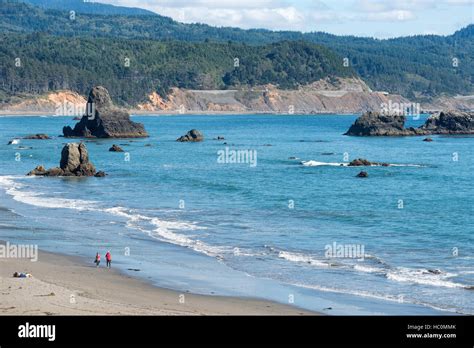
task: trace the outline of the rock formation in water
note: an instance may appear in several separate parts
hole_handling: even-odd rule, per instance
[[[45,140],[52,139],[46,134],[40,133],[41,134],[37,134],[29,135],[23,138],[26,139],[43,140]]]
[[[474,112],[450,111],[440,112],[429,117],[425,124],[420,128],[425,131],[429,132],[432,134],[474,134]]]
[[[105,173],[101,172],[97,173],[94,165],[90,162],[87,149],[84,143],[68,143],[63,148],[61,154],[60,166],[49,169],[46,169],[42,166],[38,166],[27,174],[29,176],[105,176]]]
[[[474,112],[448,111],[435,114],[428,118],[424,125],[418,128],[411,127],[407,128],[404,127],[406,118],[400,115],[386,115],[375,112],[367,112],[358,118],[345,134],[353,136],[409,136],[420,135],[443,134],[474,134]]]
[[[68,126],[63,128],[63,133],[65,137],[86,137],[109,138],[130,138],[147,137],[148,135],[142,124],[131,121],[130,116],[128,112],[113,105],[113,103],[106,88],[99,86],[95,86],[91,91],[89,95],[86,107],[86,113],[73,129]]]
[[[366,178],[368,177],[368,173],[364,171],[362,171],[356,175],[356,177],[361,178]]]
[[[367,112],[358,118],[345,134],[345,135],[360,136],[394,136],[417,135],[427,134],[423,132],[413,128],[404,128],[406,119],[404,115],[387,115],[376,112]]]
[[[178,142],[199,142],[204,140],[204,136],[203,135],[199,130],[193,129],[192,129],[185,135],[177,139]]]
[[[111,148],[109,148],[109,151],[112,152],[124,152],[124,151],[120,146],[113,144]]]
[[[386,167],[391,165],[387,163],[374,162],[371,162],[365,159],[360,158],[352,161],[347,165],[351,167],[362,166],[382,166]]]

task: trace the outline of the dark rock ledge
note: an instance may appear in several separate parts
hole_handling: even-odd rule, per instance
[[[448,111],[435,114],[428,118],[424,125],[418,128],[409,127],[405,128],[406,117],[399,115],[386,115],[375,112],[367,112],[358,118],[345,134],[352,136],[411,136],[441,134],[449,135],[464,134],[474,134],[474,112]]]

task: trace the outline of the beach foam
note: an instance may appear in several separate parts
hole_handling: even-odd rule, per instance
[[[15,181],[16,177],[10,176],[0,176],[0,186],[4,188],[7,194],[11,196],[14,200],[22,203],[39,207],[50,208],[61,208],[81,210],[93,210],[97,203],[98,202],[84,200],[47,197],[40,193],[31,191],[25,190],[25,185]],[[34,180],[37,178],[21,178],[27,180]]]
[[[192,239],[184,235],[174,232],[175,231],[184,231],[206,229],[193,223],[176,221],[168,221],[135,213],[128,209],[123,207],[101,208],[98,206],[98,202],[76,199],[57,198],[47,197],[40,193],[25,190],[25,186],[14,180],[18,178],[8,176],[0,176],[0,184],[13,199],[19,202],[26,204],[44,208],[57,208],[72,209],[82,211],[94,211],[103,212],[128,219],[125,226],[147,233],[150,237],[154,238],[177,245],[189,248],[212,257],[223,258],[223,253],[233,253],[234,247],[219,247],[209,245],[201,241]],[[146,221],[152,227],[148,229],[144,228],[139,224]]]
[[[360,272],[371,273],[381,273],[385,274],[386,270],[381,268],[369,266],[361,264],[357,264],[353,266],[353,269]]]
[[[434,305],[430,303],[415,300],[408,297],[402,294],[398,296],[384,294],[365,291],[344,289],[332,288],[323,286],[313,285],[309,285],[297,283],[292,285],[299,287],[311,289],[315,290],[320,291],[343,294],[353,295],[361,297],[370,298],[386,301],[402,303],[411,303],[428,307],[436,310],[448,312],[456,312],[456,310],[452,308],[445,308]]]
[[[309,161],[302,161],[301,164],[306,167],[327,166],[348,166],[348,163],[336,162],[322,162],[311,160]]]
[[[278,257],[285,260],[292,262],[309,264],[310,265],[318,267],[328,267],[332,266],[330,264],[323,261],[317,259],[312,256],[305,254],[301,253],[289,252],[290,251],[277,250],[271,247],[268,248],[274,252],[278,252]]]
[[[330,166],[345,167],[349,167],[349,163],[347,162],[323,162],[312,160],[308,160],[310,161],[302,161],[301,164],[306,167]],[[426,167],[426,166],[418,164],[393,164],[389,163],[388,165],[394,167]],[[383,166],[380,164],[376,165],[376,164],[369,166],[372,167],[378,167]]]
[[[398,268],[391,270],[387,272],[386,277],[391,280],[399,282],[408,282],[418,284],[434,286],[438,287],[459,288],[466,288],[466,285],[465,285],[447,280],[449,278],[455,277],[457,274],[447,273],[441,272],[438,274],[433,273],[426,269],[414,269],[403,267],[398,267]]]
[[[127,220],[127,227],[130,228],[137,229],[147,234],[151,237],[161,241],[188,248],[203,254],[220,259],[224,258],[224,254],[233,252],[233,248],[231,247],[212,246],[201,241],[179,233],[175,231],[189,231],[206,229],[205,227],[199,226],[193,223],[177,221],[166,221],[155,217],[151,217],[140,214],[136,214],[124,207],[115,207],[113,208],[104,209],[105,212],[118,216],[125,217]],[[144,222],[150,224],[150,228],[144,228],[139,224]]]

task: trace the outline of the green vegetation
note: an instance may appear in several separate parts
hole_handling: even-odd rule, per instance
[[[72,38],[71,43],[83,42],[88,49],[77,54],[77,58],[89,68],[79,73],[80,67],[67,59],[63,50],[55,47],[59,60],[53,67],[44,67],[53,74],[61,69],[69,70],[64,81],[45,82],[40,85],[32,85],[27,89],[44,91],[44,84],[53,86],[70,84],[71,88],[81,91],[90,82],[89,78],[101,78],[110,85],[124,85],[119,80],[127,79],[137,81],[144,77],[130,76],[149,74],[147,84],[163,93],[170,87],[210,88],[273,83],[289,89],[312,81],[315,77],[327,75],[343,75],[352,69],[373,89],[402,94],[410,98],[423,98],[445,94],[474,94],[474,24],[448,37],[429,35],[383,40],[345,36],[338,36],[322,33],[276,32],[265,30],[245,30],[234,28],[217,28],[201,24],[183,24],[166,17],[150,14],[143,15],[133,9],[117,8],[106,13],[125,13],[114,15],[98,15],[105,12],[91,5],[80,8],[74,20],[70,18],[68,11],[48,10],[22,3],[0,0],[0,31],[13,38],[12,33],[41,33],[55,36]],[[91,50],[103,46],[113,46],[116,51],[110,54],[124,56],[128,54],[135,59],[135,66],[125,71],[105,66],[105,62],[99,62],[99,66],[106,70],[90,67],[96,63],[95,59],[88,62],[86,58],[101,55]],[[61,9],[56,0],[27,0]],[[156,46],[172,50],[163,56],[148,50]],[[233,63],[233,57],[240,57],[240,69],[232,71]],[[41,47],[23,54],[41,54],[43,49],[54,50],[50,47]],[[342,58],[348,58],[351,69],[341,69]],[[309,43],[325,46],[308,53],[305,47],[313,47]],[[297,44],[269,45],[280,41],[298,41]],[[5,52],[0,59],[11,58],[12,52]],[[140,59],[154,59],[152,66]],[[50,43],[67,41],[47,38]],[[145,40],[157,40],[167,42],[163,44]],[[72,9],[81,5],[71,2]],[[8,51],[11,47],[2,47],[2,51]],[[112,75],[102,75],[101,71],[105,71]],[[7,84],[7,90],[13,89]],[[36,74],[31,79],[36,81]]]
[[[202,43],[162,42],[146,40],[131,40],[104,38],[67,38],[41,34],[2,34],[0,38],[2,42],[0,50],[0,78],[2,82],[0,90],[7,94],[42,94],[49,91],[64,89],[70,89],[85,95],[93,85],[103,85],[108,88],[115,100],[125,104],[134,104],[146,98],[146,94],[156,91],[164,97],[171,87],[194,89],[223,89],[238,86],[260,85],[271,83],[283,88],[296,88],[299,84],[304,85],[329,76],[351,76],[355,74],[351,68],[344,68],[341,63],[343,59],[321,46],[304,42],[283,42],[260,46],[253,46],[231,43]],[[235,58],[239,58],[239,65],[235,66]]]

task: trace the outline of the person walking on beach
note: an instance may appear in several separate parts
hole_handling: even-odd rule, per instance
[[[107,268],[111,268],[111,263],[112,259],[110,251],[107,251],[106,256],[105,254],[106,260],[106,264]]]
[[[99,266],[101,258],[99,252],[97,252],[95,259],[96,267],[100,267]]]

